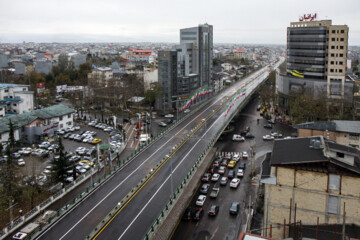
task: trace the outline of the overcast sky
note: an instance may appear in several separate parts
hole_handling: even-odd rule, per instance
[[[169,42],[179,42],[179,29],[196,26],[200,23],[208,23],[214,26],[214,43],[277,44],[286,44],[286,27],[293,21],[297,21],[302,14],[317,13],[318,20],[331,19],[335,25],[348,25],[350,30],[349,35],[349,45],[360,45],[360,0],[239,0],[141,0],[0,0],[0,43],[29,41],[42,42]]]

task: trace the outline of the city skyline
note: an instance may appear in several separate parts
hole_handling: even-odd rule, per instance
[[[280,0],[275,2],[259,0],[243,2],[239,1],[230,1],[220,4],[214,1],[206,1],[192,2],[188,1],[174,2],[159,0],[155,2],[139,1],[124,1],[120,2],[109,0],[101,3],[94,1],[51,1],[36,0],[31,2],[20,0],[6,2],[2,0],[0,4],[0,43],[29,41],[38,42],[164,42],[175,43],[179,41],[179,29],[205,23],[209,23],[214,26],[214,43],[269,44],[286,44],[286,29],[290,22],[298,21],[299,17],[304,14],[312,14],[317,13],[318,20],[331,19],[335,25],[349,25],[349,45],[360,45],[360,28],[358,24],[357,10],[360,6],[360,1],[353,0],[337,1],[315,1],[305,0],[300,5],[293,1]]]

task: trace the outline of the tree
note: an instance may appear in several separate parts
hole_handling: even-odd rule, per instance
[[[58,62],[59,72],[62,73],[66,70],[69,66],[68,56],[65,54],[60,54],[58,58]]]
[[[65,181],[68,176],[67,172],[70,168],[71,166],[66,152],[64,152],[64,146],[63,146],[61,138],[59,138],[59,147],[58,151],[59,153],[58,158],[56,157],[52,160],[53,170],[54,170],[53,177],[53,181],[55,182],[59,181],[63,183],[67,182]]]
[[[5,152],[7,157],[7,159],[5,163],[2,167],[0,171],[0,182],[1,182],[3,186],[2,190],[4,195],[9,199],[16,199],[19,195],[19,190],[17,186],[17,167],[14,160],[12,156],[12,152],[14,151],[16,143],[14,136],[13,124],[12,123],[10,119],[9,124],[9,137]]]
[[[155,83],[157,84],[154,84],[153,88],[150,89],[145,92],[145,102],[147,102],[150,106],[154,107],[156,99],[162,94],[162,88],[161,84]]]

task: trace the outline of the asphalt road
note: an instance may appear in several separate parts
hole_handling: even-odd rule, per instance
[[[251,169],[251,164],[247,159],[239,161],[247,164],[244,177],[241,179],[241,183],[237,190],[229,188],[229,181],[226,186],[220,186],[220,191],[217,199],[209,199],[209,190],[204,207],[204,214],[201,220],[197,222],[192,221],[188,222],[181,221],[176,229],[172,238],[173,240],[192,239],[196,240],[215,239],[238,239],[240,231],[245,231],[248,212],[249,200],[250,194],[254,200],[255,192],[254,192],[256,184],[250,179]],[[238,152],[247,151],[249,154],[251,145],[256,145],[256,153],[255,168],[258,173],[261,162],[265,159],[265,152],[272,151],[273,141],[263,141],[262,136],[274,131],[281,133],[285,136],[289,136],[296,131],[292,127],[280,124],[275,124],[272,130],[265,129],[263,126],[267,121],[261,117],[256,109],[258,104],[258,99],[255,95],[244,109],[234,119],[234,131],[222,136],[222,140],[217,142],[215,146],[221,152]],[[246,139],[245,142],[236,142],[232,141],[233,134],[238,134],[246,127],[250,127],[250,132],[256,137],[253,139]],[[239,214],[235,216],[229,214],[230,203],[235,202],[240,202],[240,210]],[[218,216],[214,217],[210,217],[207,213],[211,205],[218,205],[220,208]],[[194,198],[189,202],[189,206],[195,206],[196,199],[200,193],[198,189],[198,194],[194,195]],[[210,189],[214,188],[215,183],[211,183]],[[237,170],[239,163],[233,168]],[[228,169],[223,176],[226,176]],[[261,120],[257,124],[257,119]]]
[[[189,140],[171,156],[168,160],[153,176],[147,183],[122,209],[100,234],[97,239],[141,239],[152,222],[169,199],[171,192],[171,181],[175,189],[182,180],[212,137],[224,123],[226,119],[223,115],[224,108],[222,104],[225,98],[229,98],[234,93],[234,89],[228,89],[200,109],[194,111],[193,115],[178,125],[140,154],[115,175],[110,178],[95,191],[90,194],[75,207],[66,214],[55,224],[40,235],[37,239],[84,239],[121,199],[149,172],[154,169],[157,163],[188,133],[198,124],[202,124],[201,128],[193,134]],[[234,87],[238,88],[245,84],[239,81]],[[169,177],[172,168],[173,178]],[[249,90],[255,86],[247,85]],[[244,80],[249,81],[251,76]],[[221,109],[217,113],[216,109]]]

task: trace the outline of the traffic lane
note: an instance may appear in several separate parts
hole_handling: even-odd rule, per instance
[[[82,231],[77,231],[78,226],[82,226],[84,224],[80,224],[78,220],[73,227],[72,226],[71,233],[70,232],[66,235],[70,236],[74,236],[73,235],[72,233],[77,234],[83,234]],[[171,147],[168,149],[167,149],[161,153],[161,156],[165,156],[168,151],[166,151],[171,149]],[[173,144],[170,144],[171,146],[178,142],[180,140],[175,138],[173,139],[176,139]],[[177,129],[181,127],[182,126],[177,126],[171,131],[176,131]],[[184,128],[186,128],[186,126],[191,125],[190,123],[185,125]],[[161,142],[162,141],[154,143],[155,144],[161,144]],[[160,139],[164,141],[168,140],[165,138]],[[91,226],[90,224],[86,224],[85,227]],[[66,221],[64,218],[64,222],[69,223],[69,221]],[[84,216],[82,219],[82,222],[84,222]],[[105,203],[105,207],[109,205]],[[105,195],[102,192],[101,196]],[[135,184],[139,181],[135,181],[135,183],[133,184]],[[79,208],[79,211],[81,211],[83,210]],[[66,229],[66,227],[61,227],[64,228]],[[101,220],[100,218],[99,222]],[[80,228],[83,229],[83,227]],[[159,160],[161,159],[160,157]],[[153,166],[155,165],[154,163]],[[126,194],[125,192],[124,195]],[[50,230],[49,233],[50,235]],[[146,153],[146,150],[145,151]],[[109,210],[110,212],[110,209]]]
[[[173,169],[173,190],[175,190],[195,162],[202,150],[207,144],[204,140],[194,139],[189,139],[186,144],[183,145],[154,176],[147,184],[132,200],[133,207],[126,206],[109,225],[104,230],[101,234],[98,239],[102,239],[110,235],[125,239],[141,239],[161,210],[169,199],[171,187],[171,180],[170,176],[171,168]],[[125,217],[127,216],[134,216],[132,217]]]
[[[122,199],[134,186],[136,186],[145,175],[168,153],[168,149],[161,147],[161,142],[156,142],[154,146],[158,145],[156,156],[150,151],[145,151],[143,152],[108,181],[101,187],[96,190],[87,201],[83,202],[73,209],[73,213],[62,219],[51,229],[44,235],[45,239],[49,236],[54,237],[61,235],[63,235],[71,229],[71,231],[65,235],[70,237],[77,236],[85,237],[106,215],[115,205],[118,201],[113,199],[109,193],[117,186],[119,186],[119,190],[114,191],[112,194]],[[172,140],[176,142],[180,141],[175,136]],[[103,201],[99,207],[98,201]],[[108,196],[108,199],[104,199],[104,196]],[[89,215],[84,218],[85,213]],[[93,208],[94,208],[90,213],[89,210]],[[164,141],[169,139],[163,138]],[[132,176],[128,174],[132,172]],[[165,142],[163,145],[167,145]]]
[[[239,187],[236,189],[230,188],[230,178],[226,186],[219,186],[219,183],[210,182],[210,188],[207,194],[207,198],[204,205],[204,215],[200,221],[196,222],[192,221],[188,222],[181,221],[173,236],[173,240],[188,239],[204,240],[209,238],[218,239],[237,239],[239,230],[242,224],[246,223],[246,212],[244,198],[245,200],[248,193],[247,189],[251,181],[246,181],[245,179],[249,178],[250,170],[245,169],[244,176],[241,180]],[[229,210],[232,202],[240,202],[240,209],[238,215],[230,215]],[[212,204],[219,205],[219,212],[217,217],[208,216],[208,212]],[[215,185],[220,188],[218,198],[212,199],[209,196],[212,189]],[[201,194],[199,188],[188,206],[196,207],[196,203],[197,197]],[[223,176],[227,176],[229,169],[227,169]],[[235,170],[239,166],[238,162],[234,169]],[[246,162],[246,160],[241,160],[241,162]],[[201,188],[203,183],[199,184]]]

